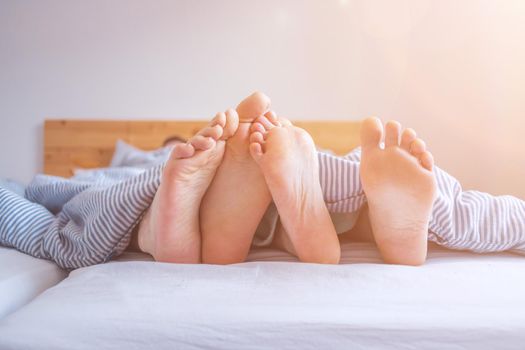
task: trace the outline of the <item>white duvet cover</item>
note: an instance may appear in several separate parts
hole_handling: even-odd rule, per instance
[[[34,258],[10,248],[0,247],[0,319],[11,313],[26,304],[46,289],[53,286],[62,280],[67,276],[67,272],[59,268],[52,262]]]
[[[376,250],[370,244],[344,244],[343,265],[331,266],[272,261],[293,259],[285,254],[269,250],[253,252],[249,259],[255,261],[229,266],[167,264],[133,260],[144,256],[126,255],[119,261],[73,271],[67,279],[45,292],[28,305],[0,322],[0,349],[308,349],[525,349],[525,257],[508,254],[478,255],[432,248],[426,265],[421,268],[380,264]]]

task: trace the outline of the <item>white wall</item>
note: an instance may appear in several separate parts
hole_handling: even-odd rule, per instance
[[[461,180],[466,186],[496,193],[510,193],[525,198],[525,142],[522,136],[525,131],[525,2],[521,0],[490,1],[456,0],[320,0],[316,1],[286,0],[208,0],[149,1],[129,0],[52,1],[48,0],[1,0],[0,8],[0,176],[27,181],[42,167],[42,123],[45,117],[170,118],[199,118],[212,116],[215,111],[231,106],[252,90],[259,89],[270,95],[278,112],[292,118],[321,119],[356,119],[371,115],[397,119],[415,128],[426,138],[439,164]]]

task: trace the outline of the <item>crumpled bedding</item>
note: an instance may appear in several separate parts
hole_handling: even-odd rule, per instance
[[[80,178],[67,179],[53,176],[37,175],[26,189],[24,198],[0,187],[0,245],[12,247],[35,257],[53,260],[62,268],[72,269],[106,262],[122,253],[130,242],[132,230],[137,225],[153,199],[161,180],[163,163],[147,170],[140,170],[129,168],[118,169],[114,168],[98,172],[96,178],[87,180]]]

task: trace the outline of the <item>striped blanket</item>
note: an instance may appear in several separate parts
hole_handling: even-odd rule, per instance
[[[37,175],[26,189],[25,198],[0,186],[0,245],[12,247],[36,257],[53,260],[62,268],[73,269],[105,262],[122,253],[129,244],[132,232],[151,203],[160,183],[163,163],[149,169],[125,168],[109,168],[81,174],[71,179],[42,175]]]

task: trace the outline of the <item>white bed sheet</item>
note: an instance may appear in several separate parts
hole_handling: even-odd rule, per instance
[[[55,285],[62,280],[67,277],[67,271],[60,269],[55,263],[48,261],[34,258],[10,248],[0,247],[0,319],[13,312],[30,301],[46,289]]]
[[[343,265],[331,266],[272,261],[293,258],[268,249],[251,253],[250,260],[260,260],[229,266],[193,265],[178,265],[133,260],[144,256],[126,255],[118,261],[76,270],[64,281],[45,292],[28,305],[0,322],[0,349],[237,349],[457,349],[525,349],[525,257],[510,254],[482,255],[448,251],[433,246],[426,266],[411,267],[380,264],[376,250],[370,244],[344,244]]]

